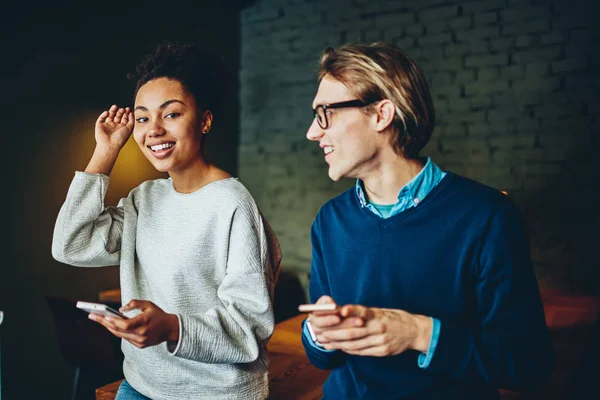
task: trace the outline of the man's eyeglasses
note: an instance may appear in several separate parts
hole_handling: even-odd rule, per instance
[[[371,101],[367,102],[356,99],[358,100],[353,100],[341,102],[322,105],[318,105],[313,109],[314,117],[317,121],[319,126],[323,129],[327,129],[329,126],[329,120],[327,116],[327,110],[330,109],[351,108],[354,107],[363,107],[367,106],[376,102],[377,101]]]

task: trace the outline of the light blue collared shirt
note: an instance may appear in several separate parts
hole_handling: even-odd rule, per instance
[[[447,173],[443,171],[427,156],[426,161],[422,170],[410,181],[401,189],[398,195],[398,201],[392,205],[378,205],[368,201],[365,194],[362,181],[357,179],[355,187],[361,206],[368,209],[381,218],[388,218],[408,209],[419,205],[420,203],[441,180],[445,177]],[[427,353],[421,353],[418,358],[418,366],[425,369],[430,364],[437,345],[441,328],[441,322],[435,318],[431,318],[433,323],[432,335],[430,345]],[[311,337],[309,330],[309,324],[304,325],[303,333],[312,345],[322,351],[331,352],[324,349],[315,342]]]
[[[399,191],[398,200],[394,205],[379,205],[369,202],[364,191],[362,181],[357,179],[355,187],[361,206],[365,207],[381,218],[388,218],[408,209],[417,206],[442,179],[446,176],[446,172],[442,171],[430,158],[426,157],[425,165],[421,171]],[[379,210],[380,207],[388,216],[382,214]]]

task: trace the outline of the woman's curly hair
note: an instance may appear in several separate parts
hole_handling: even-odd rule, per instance
[[[182,44],[165,42],[158,45],[154,53],[146,55],[138,65],[133,73],[127,74],[129,79],[136,81],[136,86],[134,94],[134,98],[142,86],[148,82],[160,78],[166,78],[178,81],[183,86],[185,90],[193,96],[199,109],[210,109],[213,113],[219,102],[221,79],[220,73],[223,69],[222,60],[213,58],[201,51],[192,44]]]

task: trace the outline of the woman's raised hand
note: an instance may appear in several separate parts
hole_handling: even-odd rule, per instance
[[[96,122],[95,127],[95,133],[96,147],[92,156],[85,170],[88,173],[99,173],[109,175],[113,168],[120,151],[127,141],[133,130],[134,122],[133,114],[129,108],[119,108],[115,105],[112,105],[109,110],[101,113]]]
[[[115,105],[112,105],[109,110],[101,113],[96,122],[95,127],[95,139],[98,146],[120,150],[126,143],[133,130],[134,122],[134,117],[129,107],[125,108],[119,108]]]

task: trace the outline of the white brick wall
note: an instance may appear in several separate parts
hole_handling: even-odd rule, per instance
[[[404,48],[426,71],[436,103],[438,125],[425,153],[445,168],[511,193],[527,218],[531,234],[534,260],[540,279],[546,284],[584,290],[600,286],[600,265],[593,250],[600,198],[596,188],[588,183],[600,177],[593,160],[598,138],[600,52],[596,50],[600,36],[595,17],[596,2],[577,0],[491,0],[465,1],[423,0],[390,1],[378,0],[257,0],[242,12],[240,161],[240,177],[248,186],[281,239],[286,269],[307,272],[310,266],[310,226],[320,205],[354,183],[348,181],[335,184],[328,180],[326,165],[317,146],[303,137],[312,118],[310,106],[317,87],[316,68],[321,51],[328,46],[338,46],[348,41],[386,40]]]

